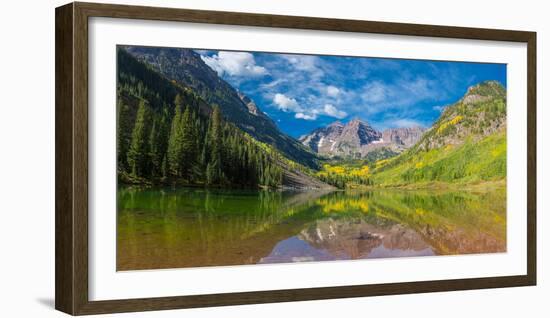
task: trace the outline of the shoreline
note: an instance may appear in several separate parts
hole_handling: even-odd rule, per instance
[[[373,190],[395,189],[402,190],[461,190],[466,191],[485,190],[502,188],[507,186],[506,179],[501,179],[499,180],[480,181],[470,182],[461,182],[457,183],[439,182],[437,181],[433,182],[429,182],[405,184],[383,185],[378,185],[365,187],[364,189]],[[361,188],[354,188],[357,189],[363,189]]]
[[[122,187],[151,188],[184,188],[208,190],[237,190],[260,191],[287,192],[316,192],[321,191],[325,192],[354,191],[374,191],[387,190],[410,191],[422,190],[443,191],[451,190],[456,191],[485,191],[506,188],[506,179],[499,180],[483,181],[457,183],[435,182],[412,184],[388,185],[364,186],[361,187],[341,189],[335,188],[330,189],[324,188],[305,188],[281,187],[275,188],[257,187],[234,187],[210,186],[187,184],[178,184],[174,185],[162,184],[136,184],[118,183],[117,188]]]

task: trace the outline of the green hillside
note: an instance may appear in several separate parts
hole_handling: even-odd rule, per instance
[[[259,142],[223,118],[218,106],[208,104],[189,89],[172,82],[137,60],[120,48],[118,54],[117,109],[117,169],[119,182],[130,184],[173,184],[248,187],[278,187],[282,185],[282,171],[280,154],[269,146]]]
[[[506,91],[498,82],[490,81],[471,87],[461,100],[445,109],[441,116],[414,147],[394,158],[377,161],[373,167],[370,177],[373,184],[380,186],[424,185],[428,183],[469,183],[487,181],[503,180],[506,176]]]
[[[379,162],[371,177],[372,182],[377,185],[388,186],[404,185],[414,183],[446,182],[451,183],[466,183],[504,179],[506,175],[506,136],[504,132],[499,132],[477,141],[469,137],[465,142],[457,146],[451,145],[425,151],[405,154],[401,157],[392,160]]]

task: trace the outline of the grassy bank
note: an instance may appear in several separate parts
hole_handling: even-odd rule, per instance
[[[417,188],[460,187],[467,185],[499,183],[506,178],[506,136],[504,131],[486,137],[480,140],[469,139],[458,145],[450,145],[426,151],[412,149],[408,152],[397,157],[378,164],[372,172],[371,178],[374,185],[381,187],[406,187]]]

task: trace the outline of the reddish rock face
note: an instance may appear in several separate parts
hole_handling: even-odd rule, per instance
[[[382,148],[388,148],[394,151],[399,152],[412,146],[419,140],[426,128],[420,127],[396,128],[386,130],[382,132],[376,130],[366,122],[356,118],[352,120],[345,125],[338,121],[326,127],[319,128],[307,135],[302,136],[299,140],[314,151],[320,154],[331,157],[336,156],[360,158],[374,150]]]
[[[302,240],[308,242],[312,247],[326,251],[338,259],[359,259],[383,257],[416,256],[434,255],[435,253],[429,244],[415,231],[400,224],[371,224],[363,221],[355,222],[328,218],[316,222],[306,229],[302,230],[298,236]]]
[[[341,140],[349,143],[353,146],[361,146],[366,145],[379,140],[382,136],[382,134],[371,127],[369,124],[358,119],[352,119],[344,128],[341,135]]]

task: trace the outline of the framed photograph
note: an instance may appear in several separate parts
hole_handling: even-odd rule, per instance
[[[318,18],[83,3],[71,3],[56,9],[56,309],[75,315],[231,305],[536,285],[536,33],[532,32]]]

